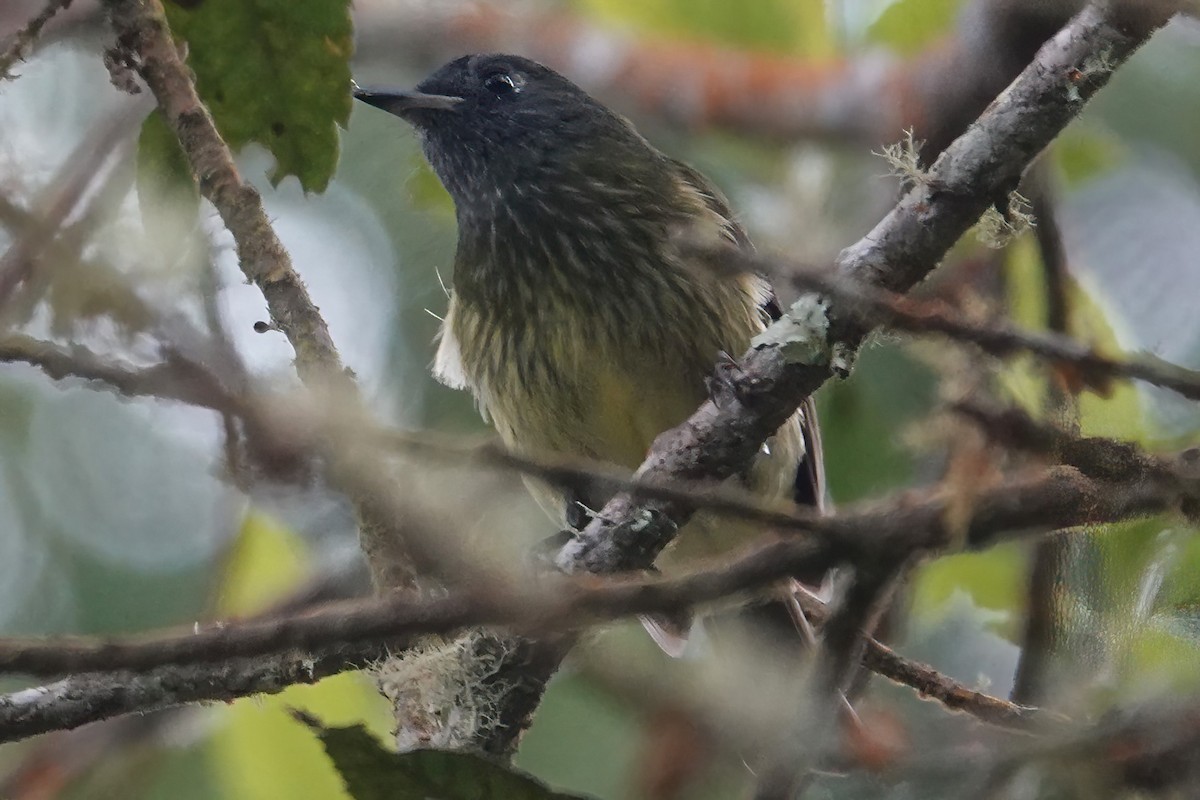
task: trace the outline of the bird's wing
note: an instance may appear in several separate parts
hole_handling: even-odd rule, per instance
[[[719,218],[723,234],[732,243],[742,248],[753,251],[754,247],[744,227],[735,217],[726,197],[708,178],[695,169],[681,161],[669,159],[683,183],[695,190],[710,210]]]
[[[825,509],[826,485],[822,445],[815,403],[810,395],[800,406],[800,421],[805,453],[797,467],[793,496],[796,503],[813,507],[820,511]],[[735,217],[728,201],[722,192],[701,173],[683,162],[671,159],[682,181],[691,186],[720,221],[722,232],[727,239],[738,247],[753,251],[754,247],[744,227]],[[760,308],[767,320],[774,321],[782,317],[782,309],[767,278],[760,276],[764,287],[764,299]]]

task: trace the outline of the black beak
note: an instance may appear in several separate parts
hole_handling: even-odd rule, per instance
[[[414,91],[395,90],[380,88],[363,88],[355,84],[353,88],[354,97],[370,105],[398,116],[404,117],[407,112],[418,110],[453,111],[463,98],[450,96],[430,94]]]

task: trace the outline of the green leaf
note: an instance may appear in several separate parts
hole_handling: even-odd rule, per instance
[[[297,713],[297,719],[310,727],[320,740],[340,773],[351,796],[357,800],[505,800],[584,800],[582,796],[556,793],[533,777],[474,755],[428,750],[400,754],[386,750],[366,729],[359,725],[336,728],[325,727],[307,715]]]
[[[883,44],[902,54],[912,54],[923,50],[934,40],[950,32],[953,26],[962,0],[899,0],[887,8],[867,30],[868,42]]]
[[[198,217],[200,194],[186,157],[175,134],[170,129],[162,112],[156,108],[145,120],[139,135],[137,151],[137,190],[140,209],[146,229],[174,233],[185,233],[193,228]],[[181,238],[176,235],[169,235],[170,240]]]
[[[335,169],[339,144],[337,127],[346,125],[351,108],[349,59],[353,51],[349,0],[205,0],[183,6],[176,1],[167,3],[167,17],[174,33],[188,43],[188,63],[195,74],[197,88],[226,141],[235,149],[256,142],[270,150],[277,162],[269,177],[273,183],[295,174],[305,191],[324,191]]]

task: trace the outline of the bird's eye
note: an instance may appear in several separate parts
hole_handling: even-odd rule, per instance
[[[518,79],[508,73],[498,72],[490,75],[484,79],[483,84],[484,88],[495,96],[500,97],[510,95],[516,93],[519,89],[522,82]]]

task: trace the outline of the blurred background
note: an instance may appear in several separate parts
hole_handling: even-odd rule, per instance
[[[456,53],[489,50],[518,52],[545,61],[631,117],[656,146],[699,167],[727,192],[760,249],[821,266],[868,231],[896,199],[901,186],[877,152],[912,128],[928,162],[974,118],[1067,18],[1074,3],[1029,0],[589,0],[500,3],[358,0],[353,7],[358,81],[408,86]],[[241,482],[229,465],[221,416],[178,403],[120,397],[79,380],[53,381],[32,367],[0,362],[0,634],[129,632],[260,612],[316,580],[331,597],[368,589],[349,508],[321,486],[266,479]],[[79,0],[50,24],[15,80],[0,83],[0,252],[21,239],[31,214],[61,208],[60,267],[4,307],[0,326],[140,364],[156,361],[161,337],[226,343],[252,375],[284,388],[294,381],[290,348],[281,334],[252,330],[267,314],[260,292],[241,278],[231,240],[208,204],[200,206],[200,236],[183,235],[172,198],[140,183],[149,104],[114,89],[101,61],[111,36],[95,3]],[[1040,227],[996,248],[968,236],[922,290],[974,314],[1007,314],[1030,328],[1058,327],[1101,347],[1143,350],[1185,366],[1200,368],[1200,70],[1200,26],[1178,19],[1129,63],[1043,159],[1025,189]],[[400,428],[486,436],[470,398],[432,382],[428,368],[452,264],[455,230],[451,202],[423,163],[411,129],[375,109],[355,107],[342,134],[337,169],[324,191],[306,191],[294,175],[272,184],[273,155],[255,144],[242,149],[238,165],[263,193],[268,212],[376,411]],[[347,674],[272,696],[122,719],[0,747],[0,796],[12,798],[344,798],[317,741],[285,711],[303,707],[332,725],[364,720],[386,739],[391,711],[363,675]],[[1055,686],[1058,704],[1097,714],[1116,698],[1195,689],[1200,668],[1200,543],[1174,519],[1154,519],[1076,536],[1057,605],[1067,686]],[[889,335],[872,340],[851,379],[827,386],[819,396],[830,487],[838,504],[940,479],[952,455],[953,428],[934,412],[943,393],[968,380],[1041,414],[1055,383],[1033,362],[987,363],[950,345]],[[553,786],[603,797],[730,797],[749,779],[736,754],[713,752],[676,709],[637,704],[589,671],[569,666],[556,679],[516,762]],[[1008,544],[979,555],[946,557],[921,566],[904,593],[908,613],[893,638],[896,648],[992,695],[1009,695],[1030,603],[1028,546]],[[513,476],[416,465],[411,483],[486,553],[510,554],[553,531]],[[1160,392],[1115,385],[1106,397],[1086,393],[1079,404],[1080,429],[1165,447],[1196,441],[1198,408]],[[903,746],[993,742],[993,733],[877,680],[860,713],[896,725]],[[926,782],[825,776],[813,797],[965,797],[964,783],[931,773]],[[614,626],[599,642],[628,658],[655,659],[629,626]],[[0,7],[0,44],[41,7],[40,2],[8,0]],[[248,67],[247,80],[269,95],[274,78]],[[654,666],[656,670],[695,669],[694,660]],[[6,678],[7,691],[31,684]]]

